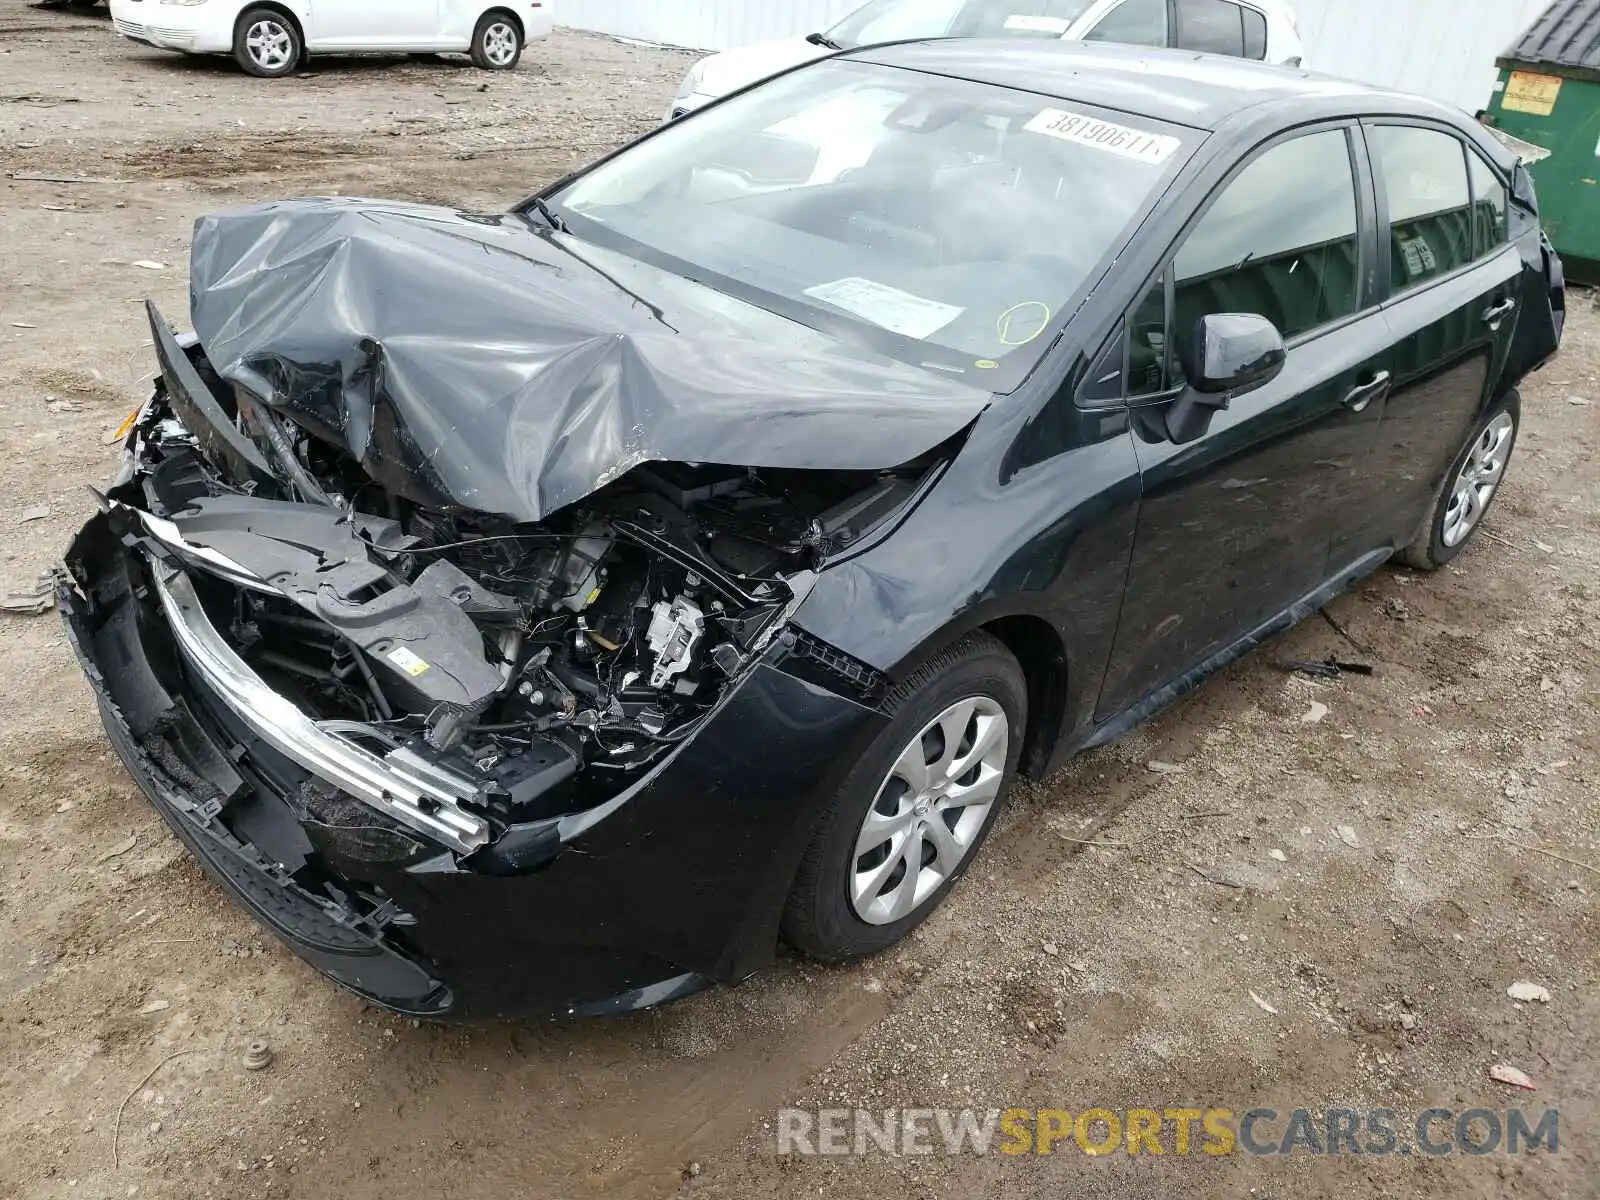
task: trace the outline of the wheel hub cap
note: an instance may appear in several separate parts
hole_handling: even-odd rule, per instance
[[[490,61],[497,65],[503,65],[511,61],[516,51],[516,34],[510,27],[504,24],[497,24],[490,27],[485,33],[485,52]]]
[[[246,35],[246,45],[251,59],[259,66],[265,69],[279,69],[288,63],[293,43],[289,31],[279,23],[271,21],[261,21],[252,25]]]
[[[1441,539],[1446,547],[1453,548],[1462,544],[1477,526],[1503,478],[1515,430],[1515,423],[1510,413],[1500,413],[1485,429],[1473,446],[1452,487],[1451,498],[1444,517]]]
[[[870,925],[890,924],[911,915],[950,879],[968,856],[1000,791],[1007,760],[1010,729],[1003,709],[992,698],[981,696],[958,701],[934,719],[903,749],[881,783],[859,831],[847,885],[853,911]]]

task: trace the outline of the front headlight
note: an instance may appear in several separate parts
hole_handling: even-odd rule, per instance
[[[674,98],[681,100],[697,92],[705,74],[706,59],[702,59],[692,66],[686,74]]]

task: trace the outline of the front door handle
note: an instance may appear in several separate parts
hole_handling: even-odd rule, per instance
[[[1380,398],[1388,392],[1391,382],[1391,373],[1385,370],[1377,372],[1370,380],[1355,387],[1344,397],[1343,404],[1355,413],[1361,413],[1375,400]]]
[[[1497,332],[1505,319],[1516,310],[1517,302],[1515,298],[1508,298],[1503,301],[1492,306],[1482,314],[1483,321],[1492,331]]]

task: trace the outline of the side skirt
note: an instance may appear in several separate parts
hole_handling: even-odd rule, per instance
[[[1150,694],[1130,707],[1091,730],[1086,738],[1057,760],[1057,767],[1071,754],[1112,742],[1198,687],[1209,677],[1256,648],[1268,639],[1296,625],[1391,559],[1395,551],[1391,548],[1371,552],[1344,569],[1318,588],[1234,643],[1217,652],[1168,685]]]

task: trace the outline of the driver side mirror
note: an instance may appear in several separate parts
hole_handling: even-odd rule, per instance
[[[1182,350],[1182,363],[1189,385],[1169,409],[1166,421],[1168,436],[1176,445],[1192,442],[1204,434],[1216,412],[1228,408],[1233,398],[1265,385],[1282,373],[1287,357],[1283,336],[1270,320],[1255,314],[1223,313],[1204,316],[1196,324],[1193,336]]]

